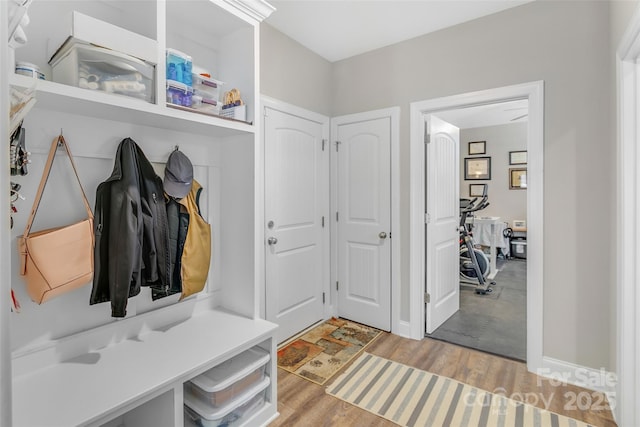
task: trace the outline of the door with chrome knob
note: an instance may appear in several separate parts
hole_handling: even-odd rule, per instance
[[[337,172],[335,190],[337,200],[336,233],[336,259],[338,290],[337,306],[339,315],[370,326],[389,331],[391,327],[391,143],[393,133],[391,111],[381,113],[372,112],[335,118],[336,141],[341,141],[333,152]]]
[[[263,243],[265,250],[265,319],[279,325],[276,341],[281,342],[323,319],[325,310],[330,306],[324,302],[325,285],[328,291],[329,273],[329,226],[323,227],[329,206],[329,151],[323,138],[327,138],[329,131],[329,122],[321,123],[315,116],[306,118],[306,114],[296,110],[295,114],[288,112],[289,107],[275,106],[266,101],[263,118],[265,195],[264,232]]]

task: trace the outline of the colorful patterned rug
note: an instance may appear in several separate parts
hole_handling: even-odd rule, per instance
[[[278,350],[278,367],[320,385],[322,385],[358,354],[380,334],[380,330],[342,319],[332,318],[310,330]]]
[[[405,427],[423,426],[434,427],[475,427],[498,426],[537,427],[546,426],[569,427],[587,427],[588,425],[583,422],[508,398],[504,395],[491,393],[454,380],[382,358],[365,352],[325,390],[328,394]]]

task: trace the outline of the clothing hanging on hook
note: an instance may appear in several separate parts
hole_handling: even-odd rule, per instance
[[[19,175],[23,176],[28,173],[27,164],[32,162],[29,158],[30,154],[26,149],[25,142],[25,129],[20,125],[13,134],[10,139],[9,152],[10,172],[12,176]]]

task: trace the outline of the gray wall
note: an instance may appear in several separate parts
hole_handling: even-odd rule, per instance
[[[612,78],[610,40],[609,1],[536,1],[519,7],[331,64],[329,107],[314,97],[323,96],[318,91],[326,82],[324,71],[317,82],[311,74],[288,69],[286,63],[303,68],[310,55],[303,48],[291,46],[292,42],[264,25],[262,53],[262,92],[295,104],[334,116],[399,105],[401,109],[401,234],[402,318],[406,320],[409,306],[409,102],[540,80],[545,81],[544,270],[544,355],[595,368],[611,368],[610,337],[613,313],[610,299],[615,297],[613,265],[603,253],[613,248],[615,176],[613,171],[615,146],[612,136],[612,116],[606,112],[612,104]]]
[[[327,116],[331,116],[331,63],[267,24],[262,23],[260,27],[261,47],[260,61],[261,93],[292,104]]]
[[[403,312],[407,313],[408,302],[409,136],[409,102],[539,80],[545,80],[544,270],[544,355],[595,368],[610,366],[609,339],[611,321],[609,299],[612,292],[612,265],[604,261],[600,250],[587,251],[583,248],[611,248],[613,218],[610,208],[615,190],[611,169],[614,144],[610,137],[611,118],[606,112],[610,101],[609,32],[609,8],[607,2],[557,2],[537,1],[516,8],[342,61],[334,63],[334,81],[333,114],[337,115],[397,105],[401,105],[401,179],[403,191],[401,197],[403,251],[402,256]]]
[[[527,165],[509,165],[509,152],[527,150],[527,122],[468,129],[460,129],[460,197],[469,197],[469,184],[488,184],[488,193],[490,205],[477,215],[484,216],[499,216],[501,222],[506,222],[512,227],[512,220],[526,220],[526,210],[527,206],[526,195],[526,190],[513,190],[509,188],[509,168],[526,168]],[[464,159],[470,157],[491,157],[491,181],[464,180]],[[468,145],[469,141],[486,141],[486,154],[470,156],[468,154]]]

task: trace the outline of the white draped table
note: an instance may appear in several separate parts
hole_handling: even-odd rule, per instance
[[[502,249],[504,254],[508,254],[510,249],[508,240],[503,236],[503,232],[506,226],[505,222],[500,222],[500,217],[475,217],[469,219],[469,223],[473,224],[473,239],[476,244],[490,247],[490,267],[488,279],[493,280],[498,272],[496,265],[497,248]]]

